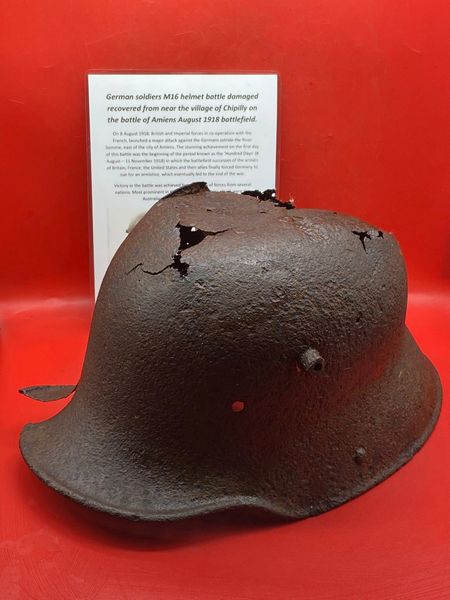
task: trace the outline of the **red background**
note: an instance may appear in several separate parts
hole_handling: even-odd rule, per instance
[[[2,144],[1,148],[3,215],[0,255],[1,278],[0,517],[0,600],[230,599],[303,598],[318,600],[450,598],[450,456],[449,415],[445,404],[439,424],[429,443],[408,466],[366,495],[318,518],[287,525],[251,525],[240,519],[222,516],[157,528],[144,538],[121,534],[93,522],[91,514],[42,486],[23,465],[16,443],[23,423],[43,419],[60,409],[62,404],[40,405],[17,395],[16,388],[37,383],[69,383],[77,381],[85,348],[92,306],[89,296],[89,215],[86,145],[85,74],[89,69],[161,71],[277,71],[280,75],[280,196],[294,195],[298,206],[313,206],[353,213],[397,234],[407,261],[411,291],[408,324],[423,350],[434,362],[448,387],[450,241],[449,212],[450,184],[450,4],[445,0],[340,0],[270,1],[192,0],[75,0],[2,2],[0,30]]]

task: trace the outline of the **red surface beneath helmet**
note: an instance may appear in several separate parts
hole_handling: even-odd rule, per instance
[[[450,595],[450,418],[446,394],[450,383],[449,208],[450,186],[450,71],[449,3],[444,0],[413,0],[405,4],[384,0],[314,1],[161,0],[28,2],[18,0],[2,5],[1,55],[8,61],[2,72],[2,141],[0,159],[6,170],[2,179],[3,215],[0,255],[1,282],[0,467],[0,600],[294,600],[447,600]],[[85,350],[91,312],[89,297],[89,224],[84,75],[87,70],[220,71],[272,70],[280,72],[280,197],[294,196],[298,206],[327,208],[354,214],[396,234],[405,253],[412,292],[407,320],[415,339],[439,371],[444,385],[443,413],[430,440],[409,464],[367,494],[317,518],[289,524],[257,523],[226,515],[159,526],[144,538],[111,530],[111,521],[96,522],[97,515],[63,498],[40,483],[25,466],[18,451],[18,435],[25,422],[47,419],[67,401],[43,404],[19,395],[16,389],[27,385],[76,382]]]

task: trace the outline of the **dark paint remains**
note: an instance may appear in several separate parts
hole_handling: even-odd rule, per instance
[[[440,411],[441,387],[436,371],[414,342],[405,325],[407,290],[404,262],[395,238],[356,218],[322,210],[299,209],[277,199],[273,190],[246,192],[246,196],[225,192],[210,192],[203,182],[175,191],[156,204],[134,228],[116,254],[106,274],[96,303],[82,375],[72,399],[56,416],[44,422],[26,425],[21,436],[21,452],[32,470],[49,486],[81,503],[112,514],[138,520],[176,519],[232,507],[259,507],[286,518],[300,519],[326,511],[368,490],[407,462],[429,437]],[[29,395],[47,401],[52,394],[50,386],[23,390]],[[72,385],[53,390],[59,398],[74,390]]]

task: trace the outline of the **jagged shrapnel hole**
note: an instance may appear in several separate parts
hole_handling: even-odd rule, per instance
[[[383,231],[379,230],[370,230],[362,231],[352,230],[353,234],[358,236],[363,246],[365,252],[367,252],[366,244],[366,240],[371,240],[377,237],[379,237],[384,238],[384,234]]]
[[[171,267],[177,269],[181,277],[186,277],[189,267],[189,263],[182,261],[181,251],[196,245],[202,241],[207,236],[202,230],[198,229],[194,226],[186,226],[179,223],[176,226],[179,230],[180,243],[176,254],[174,255]]]
[[[182,251],[199,244],[209,235],[216,235],[225,231],[209,232],[202,230],[194,226],[188,226],[178,223],[176,227],[179,229],[180,243],[176,254],[174,255],[171,267],[177,269],[181,277],[186,277],[189,267],[189,263],[182,261]]]
[[[186,226],[179,223],[178,222],[177,227],[179,229],[180,243],[178,250],[180,252],[188,248],[198,244],[206,237],[207,233],[206,233],[200,229],[198,229],[194,226]]]
[[[183,251],[196,245],[203,241],[207,236],[213,236],[227,231],[227,229],[214,232],[210,232],[199,229],[194,226],[186,226],[179,223],[175,226],[179,231],[180,242],[176,253],[173,257],[172,263],[157,271],[151,271],[147,270],[142,267],[143,263],[139,263],[127,272],[127,276],[139,267],[144,273],[152,275],[157,275],[163,272],[169,268],[173,268],[177,270],[182,278],[187,275],[190,264],[182,260],[182,253]]]
[[[249,190],[242,192],[242,196],[243,195],[251,196],[257,198],[261,201],[269,201],[276,205],[274,206],[282,207],[288,209],[294,209],[295,207],[292,199],[286,202],[284,202],[277,198],[275,189],[267,189],[262,192],[258,190]]]

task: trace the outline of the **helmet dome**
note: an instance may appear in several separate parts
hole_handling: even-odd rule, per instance
[[[366,491],[406,463],[428,438],[440,412],[440,381],[432,365],[420,351],[405,326],[407,286],[403,257],[394,236],[358,219],[324,210],[302,209],[262,196],[209,191],[206,185],[195,184],[176,191],[153,206],[127,237],[114,257],[105,276],[96,303],[82,374],[71,402],[52,419],[26,426],[21,435],[21,450],[28,465],[50,487],[90,507],[138,520],[174,519],[241,505],[261,507],[288,518],[298,519],[321,513]]]

